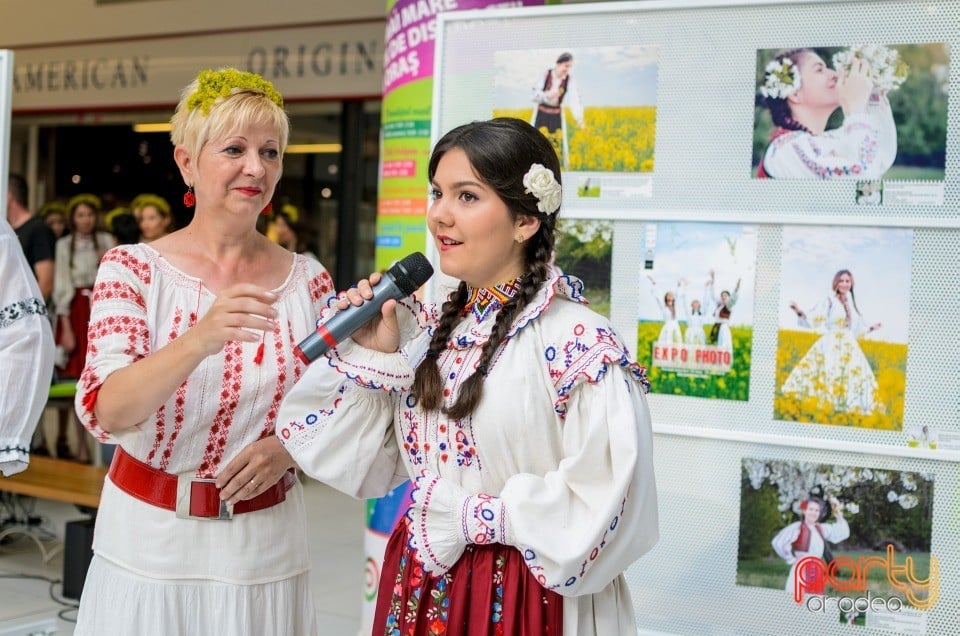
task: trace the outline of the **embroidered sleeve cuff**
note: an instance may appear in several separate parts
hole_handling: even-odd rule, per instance
[[[507,518],[504,504],[500,498],[481,493],[465,499],[461,508],[461,527],[465,540],[469,543],[481,545],[496,543],[505,544],[507,533]]]
[[[464,501],[470,497],[463,489],[431,472],[424,470],[415,481],[407,514],[409,525],[409,543],[426,572],[433,576],[440,576],[453,567],[462,554],[467,544],[461,527],[460,518]]]
[[[371,389],[377,389],[389,392],[400,392],[413,385],[414,371],[409,365],[405,357],[400,352],[388,354],[358,346],[352,339],[347,339],[326,354],[330,365],[339,372],[360,386]]]

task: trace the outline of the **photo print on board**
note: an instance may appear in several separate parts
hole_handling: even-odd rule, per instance
[[[498,51],[494,55],[494,117],[514,117],[528,121],[542,131],[556,148],[571,192],[580,198],[623,201],[651,197],[656,135],[657,90],[659,46],[621,46],[536,49]]]
[[[643,230],[643,262],[638,273],[639,297],[637,341],[637,358],[648,370],[652,393],[745,401],[749,399],[757,238],[756,227],[751,225],[683,222],[644,223]]]
[[[758,50],[756,54],[756,97],[752,171],[754,177],[780,179],[850,179],[862,182],[879,182],[856,194],[858,203],[881,204],[874,191],[887,186],[882,203],[942,204],[946,154],[949,51],[945,43],[869,45]]]
[[[782,255],[774,419],[801,422],[897,431],[902,430],[906,379],[912,248],[912,230],[829,226],[783,226]]]
[[[740,514],[736,585],[783,590],[783,604],[803,603],[811,611],[820,612],[832,607],[832,621],[890,629],[902,633],[925,633],[923,611],[936,605],[939,595],[939,564],[931,552],[933,520],[934,474],[865,467],[749,457],[742,459]],[[867,609],[852,599],[867,597],[880,600]]]
[[[613,222],[609,221],[559,218],[558,223],[558,240],[556,250],[555,264],[564,274],[571,275],[581,280],[584,286],[583,294],[592,310],[609,318],[611,302],[610,298],[612,263],[613,233]]]

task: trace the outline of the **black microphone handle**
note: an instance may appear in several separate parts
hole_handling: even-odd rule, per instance
[[[400,300],[406,296],[398,286],[389,270],[372,289],[374,294],[373,298],[366,300],[359,306],[352,305],[336,314],[328,320],[318,326],[317,331],[311,334],[300,343],[295,352],[301,360],[308,364],[315,360],[344,340],[379,314],[384,303],[390,299]]]

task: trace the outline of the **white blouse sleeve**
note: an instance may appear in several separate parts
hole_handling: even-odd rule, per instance
[[[108,251],[103,257],[91,297],[91,315],[88,330],[88,349],[86,363],[77,385],[75,404],[77,414],[82,424],[98,441],[116,443],[116,438],[99,426],[94,410],[99,389],[110,374],[151,354],[150,331],[147,322],[147,308],[146,293],[151,274],[147,265],[122,246]]]
[[[567,85],[567,91],[565,103],[570,108],[575,120],[582,126],[584,125],[584,109],[580,98],[579,89],[574,77],[570,75]]]
[[[412,385],[414,374],[405,351],[387,354],[363,348],[348,339],[314,362],[285,396],[277,419],[276,434],[298,465],[310,476],[356,498],[380,497],[408,478],[394,436],[393,421],[397,401],[401,393]],[[402,338],[421,332],[415,314],[423,314],[421,305],[413,301],[405,301],[397,306]]]
[[[47,399],[53,367],[53,341],[45,305],[31,269],[12,230],[7,225],[6,220],[0,219],[0,299],[0,410],[0,473],[7,477],[27,468],[31,439]]]
[[[54,283],[51,297],[55,311],[55,316],[69,316],[70,305],[75,292],[71,271],[70,258],[70,237],[66,236],[57,241],[55,251]]]
[[[789,564],[793,564],[797,560],[793,553],[792,544],[798,539],[800,528],[800,521],[790,524],[782,529],[774,538],[771,543],[776,553]]]
[[[850,530],[847,521],[842,517],[835,517],[834,523],[824,523],[819,525],[823,533],[824,539],[833,543],[837,543],[846,540],[850,535]]]
[[[394,438],[393,421],[398,387],[379,383],[387,374],[381,371],[384,366],[400,366],[400,354],[382,354],[361,348],[349,340],[338,345],[335,357],[322,357],[313,363],[284,398],[277,419],[276,434],[299,467],[308,475],[356,498],[381,497],[406,477],[400,464],[399,449]],[[370,375],[360,375],[352,370],[369,369]],[[382,356],[379,364],[374,358]]]
[[[631,375],[631,370],[608,360],[594,378],[583,377],[564,395],[566,415],[563,427],[564,456],[557,469],[542,476],[521,473],[508,479],[500,494],[509,526],[505,542],[520,549],[530,570],[544,586],[568,597],[599,592],[658,541],[659,531],[653,464],[651,423],[643,388]]]

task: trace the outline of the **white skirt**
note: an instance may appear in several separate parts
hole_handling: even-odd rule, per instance
[[[137,634],[141,636],[193,636],[201,634],[220,634],[262,636],[306,636],[319,634],[308,572],[275,582],[247,585],[198,580],[157,579],[135,574],[95,554],[89,566],[74,635]]]

